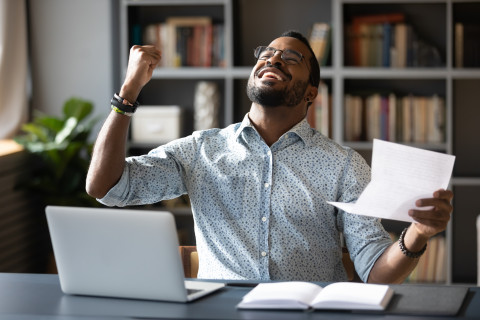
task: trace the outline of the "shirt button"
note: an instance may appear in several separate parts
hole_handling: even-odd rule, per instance
[[[264,186],[266,188],[268,188],[270,186],[269,183],[265,183]]]
[[[266,217],[262,217],[261,221],[262,220],[264,222],[268,219]]]
[[[269,150],[267,153],[268,157],[269,156],[271,155],[271,151]]]
[[[261,251],[261,254],[264,258],[267,254],[267,253],[263,251],[262,253]]]

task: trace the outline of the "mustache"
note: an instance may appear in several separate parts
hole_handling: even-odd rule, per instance
[[[258,70],[255,72],[255,76],[256,76],[265,69],[270,68],[274,68],[278,70],[289,80],[291,80],[292,76],[291,75],[286,73],[277,65],[268,64],[262,67]]]

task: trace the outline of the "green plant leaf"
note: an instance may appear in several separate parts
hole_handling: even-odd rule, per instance
[[[22,126],[22,130],[28,134],[31,139],[29,140],[31,141],[35,141],[48,142],[50,138],[49,137],[49,133],[47,129],[40,125],[33,123],[27,123]]]
[[[44,117],[37,118],[35,119],[35,123],[40,125],[48,129],[54,133],[54,134],[57,133],[63,128],[65,121],[53,117],[43,116]]]
[[[69,117],[65,122],[63,129],[59,131],[55,138],[55,143],[60,144],[66,141],[68,141],[68,138],[70,138],[75,129],[78,124],[78,119],[74,117]]]
[[[79,122],[89,115],[92,111],[93,109],[93,105],[92,103],[82,99],[74,98],[70,98],[72,99],[67,100],[64,105],[63,112],[65,116],[65,118],[69,118],[73,117],[77,119],[78,121]]]

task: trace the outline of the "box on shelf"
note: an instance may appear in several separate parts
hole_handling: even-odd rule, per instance
[[[182,111],[180,106],[143,106],[138,108],[135,114],[132,118],[132,129],[131,134],[132,142],[137,143],[147,143],[162,144],[176,139],[181,137]]]

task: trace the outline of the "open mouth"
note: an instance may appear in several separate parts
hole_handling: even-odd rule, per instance
[[[287,79],[287,77],[279,70],[275,68],[264,68],[260,70],[260,72],[256,75],[260,78],[274,79],[280,81],[286,81]]]

